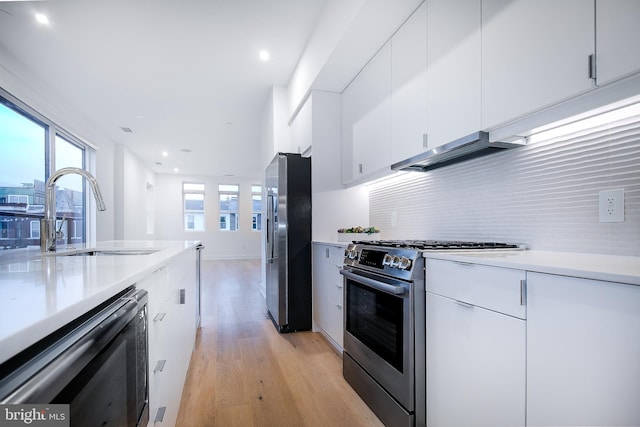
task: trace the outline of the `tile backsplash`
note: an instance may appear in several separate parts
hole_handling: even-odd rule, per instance
[[[523,243],[532,249],[582,252],[640,256],[640,119],[636,117],[567,136],[535,141],[535,137],[525,146],[427,172],[408,172],[369,186],[370,224],[381,228],[383,238],[408,239],[487,240]],[[606,189],[624,189],[625,221],[618,223],[599,223],[598,193]]]

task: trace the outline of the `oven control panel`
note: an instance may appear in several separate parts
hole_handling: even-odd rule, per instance
[[[371,271],[379,271],[392,276],[404,276],[412,270],[417,258],[421,259],[421,255],[419,251],[406,249],[394,248],[372,247],[364,247],[354,244],[350,244],[345,251],[345,265],[356,267],[364,268]]]

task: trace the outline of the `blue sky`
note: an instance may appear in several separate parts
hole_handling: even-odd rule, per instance
[[[45,128],[1,104],[0,105],[0,186],[11,184],[16,185],[23,183],[33,183],[34,179],[45,181]],[[78,148],[67,143],[58,143],[56,147],[56,168],[68,166],[82,166],[82,153]],[[82,178],[78,176],[66,176],[57,181],[60,186],[80,191],[82,187]]]

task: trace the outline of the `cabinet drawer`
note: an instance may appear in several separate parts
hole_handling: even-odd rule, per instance
[[[526,319],[526,307],[524,283],[526,276],[525,271],[503,268],[486,266],[475,264],[432,259],[426,259],[426,279],[425,286],[427,291],[477,306],[523,319]]]

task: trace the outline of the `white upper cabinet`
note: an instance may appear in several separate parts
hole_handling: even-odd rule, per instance
[[[595,82],[590,78],[589,56],[594,54],[595,27],[594,4],[592,0],[482,0],[482,129],[488,129],[569,98],[593,88]]]
[[[347,183],[371,176],[385,169],[389,169],[391,152],[391,44],[389,40],[356,77],[342,94],[342,132],[343,154],[343,183]]]
[[[312,108],[310,100],[312,98],[308,98],[307,100],[298,112],[290,126],[290,144],[288,152],[299,153],[304,153],[311,149],[312,143]]]
[[[427,6],[424,2],[394,35],[391,41],[392,58],[391,62],[392,102],[391,120],[392,130],[392,142],[391,159],[393,163],[401,161],[424,151],[423,136],[427,131],[427,83],[426,79],[427,65]]]
[[[470,134],[481,129],[481,35],[480,31],[481,19],[481,0],[429,0],[427,4],[427,109],[428,149],[434,148]]]
[[[602,85],[634,73],[640,71],[640,0],[596,0],[596,48],[597,68],[596,73],[598,85]]]

